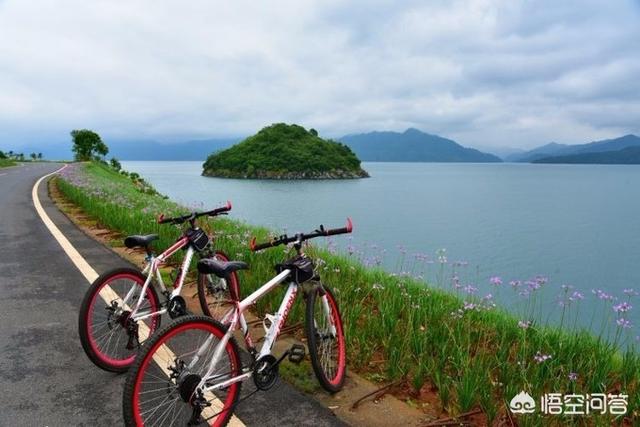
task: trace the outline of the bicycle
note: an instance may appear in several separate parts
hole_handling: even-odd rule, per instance
[[[181,295],[185,278],[193,257],[197,253],[200,257],[228,261],[227,255],[220,251],[213,251],[210,240],[205,231],[196,225],[196,219],[204,216],[213,217],[226,214],[233,208],[228,201],[226,206],[204,212],[193,212],[187,215],[166,219],[163,214],[157,219],[158,224],[188,225],[176,242],[157,257],[153,252],[150,244],[159,238],[157,234],[128,236],[123,241],[127,248],[144,248],[146,252],[145,265],[142,271],[131,268],[116,268],[102,274],[91,284],[82,301],[79,316],[79,335],[82,346],[89,359],[97,366],[107,371],[116,372],[125,372],[134,361],[138,348],[160,327],[162,315],[166,313],[173,319],[187,314],[186,301]],[[237,274],[232,274],[224,279],[212,280],[210,275],[198,273],[198,292],[200,301],[212,306],[217,302],[221,306],[235,295],[239,286]],[[181,249],[187,250],[183,262],[174,272],[173,289],[169,291],[165,285],[159,268],[173,255]],[[211,306],[202,311],[208,315],[217,312]],[[164,297],[164,302],[160,301],[156,287]]]
[[[138,355],[126,379],[123,397],[123,414],[127,426],[155,425],[197,425],[203,422],[213,426],[227,425],[239,400],[242,382],[252,378],[257,389],[241,400],[260,390],[268,390],[277,382],[279,365],[287,356],[292,363],[300,363],[305,355],[305,347],[296,343],[277,359],[271,352],[300,288],[306,299],[305,329],[314,372],[320,383],[328,392],[335,393],[343,387],[346,371],[346,353],[344,333],[337,302],[329,287],[321,283],[312,259],[302,252],[302,243],[312,238],[353,232],[350,218],[346,227],[327,231],[323,226],[309,234],[299,233],[292,237],[286,235],[262,244],[255,244],[255,237],[250,244],[252,252],[292,242],[296,252],[296,256],[276,266],[277,275],[241,301],[237,300],[233,306],[220,321],[202,316],[186,316],[173,322],[148,341]],[[253,345],[243,313],[259,299],[284,282],[289,283],[276,315],[266,315],[264,342],[259,350]],[[222,262],[206,258],[198,263],[199,272],[211,273],[223,278],[249,267],[246,263],[238,261]],[[243,367],[238,344],[233,335],[238,328],[242,331],[250,362]]]

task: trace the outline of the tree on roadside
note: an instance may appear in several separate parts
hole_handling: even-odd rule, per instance
[[[101,138],[97,133],[87,129],[82,129],[80,130],[73,130],[71,133],[73,144],[72,150],[75,154],[75,159],[79,161],[87,161],[95,158],[100,159],[108,153],[108,148],[101,139]]]
[[[1,149],[0,151],[0,159],[6,159],[7,157],[3,151]]]
[[[19,161],[24,161],[24,155],[23,153],[19,153],[18,155],[17,153],[17,157]]]
[[[31,153],[30,156],[33,162],[34,161],[35,161],[37,157],[37,154],[35,153]]]
[[[42,160],[43,156],[43,155],[42,153],[38,153],[37,156],[38,160]]]
[[[120,171],[121,169],[121,165],[119,161],[114,157],[110,160],[111,167],[117,171]]]

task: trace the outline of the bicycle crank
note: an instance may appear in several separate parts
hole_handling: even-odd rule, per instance
[[[256,386],[259,390],[265,391],[271,389],[277,381],[278,377],[279,363],[282,359],[278,360],[272,355],[266,355],[256,361],[253,374],[253,379]]]
[[[181,296],[177,295],[171,299],[168,303],[168,312],[169,316],[173,319],[187,314],[186,301]]]

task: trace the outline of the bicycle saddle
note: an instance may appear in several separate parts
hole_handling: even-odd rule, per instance
[[[214,274],[221,278],[225,278],[233,272],[243,269],[248,269],[248,264],[241,261],[231,261],[225,262],[211,258],[205,258],[207,259],[202,259],[198,262],[197,267],[199,272],[205,274]]]
[[[127,248],[144,247],[144,248],[148,247],[151,242],[158,239],[160,237],[156,234],[151,234],[149,235],[135,235],[129,236],[125,238],[124,243]]]

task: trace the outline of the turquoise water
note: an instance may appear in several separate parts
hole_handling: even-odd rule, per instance
[[[287,232],[310,231],[321,223],[329,227],[341,226],[349,215],[356,226],[353,238],[337,237],[335,244],[352,251],[369,263],[381,262],[384,267],[393,272],[409,271],[426,276],[443,287],[451,288],[451,270],[455,261],[469,263],[455,268],[463,284],[474,284],[482,295],[490,292],[500,301],[525,315],[527,303],[509,288],[508,281],[516,279],[525,280],[540,274],[550,278],[539,297],[543,304],[541,318],[557,321],[560,310],[556,296],[562,292],[561,285],[572,285],[586,295],[578,314],[578,324],[597,330],[602,316],[615,314],[592,294],[592,289],[603,289],[623,300],[623,289],[640,287],[640,166],[578,165],[486,164],[367,163],[363,166],[371,175],[370,179],[339,181],[266,181],[238,180],[201,177],[201,162],[122,162],[125,169],[138,172],[162,193],[183,204],[209,207],[230,199],[233,203],[233,217]],[[640,324],[639,307],[626,315],[636,325],[632,330],[635,335]],[[445,248],[447,262],[440,277],[437,250]],[[487,282],[494,275],[503,279],[502,289],[491,288]],[[415,260],[415,253],[428,255],[429,262],[420,256]]]

